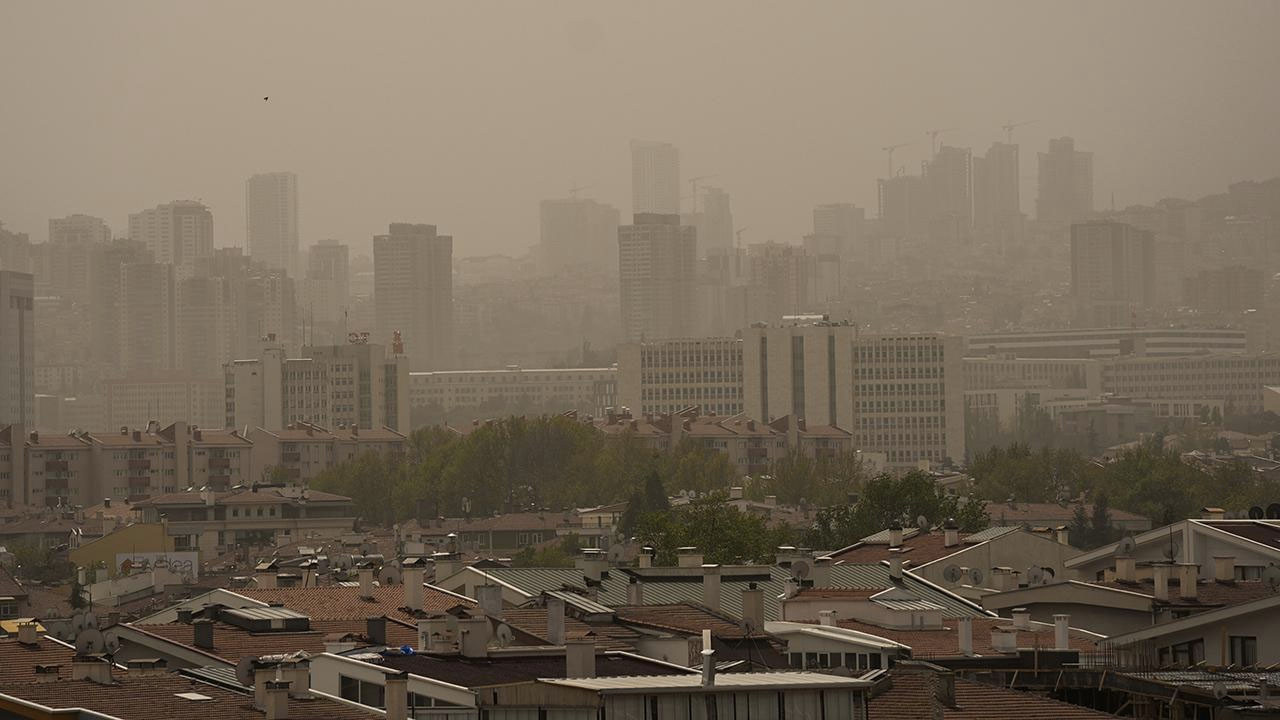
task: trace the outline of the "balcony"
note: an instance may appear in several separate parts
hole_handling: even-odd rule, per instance
[[[208,466],[211,470],[215,468],[230,468],[230,460],[227,458],[215,458],[208,458]]]
[[[151,464],[150,460],[144,459],[129,459],[127,465],[128,469],[133,470],[148,470],[151,468]]]
[[[46,472],[65,472],[69,470],[69,462],[65,460],[46,460],[45,465]]]
[[[747,457],[752,458],[760,458],[767,457],[768,453],[768,449],[764,447],[748,447],[746,451]]]
[[[293,451],[295,452],[281,452],[281,463],[295,463],[300,462],[301,458],[300,452]]]

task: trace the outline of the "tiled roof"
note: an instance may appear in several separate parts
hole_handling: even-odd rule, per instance
[[[1029,693],[980,683],[962,678],[955,678],[955,703],[953,707],[942,705],[936,695],[936,685],[942,679],[930,671],[893,671],[891,678],[891,688],[873,697],[870,702],[870,716],[895,720],[1023,720],[1031,718],[1053,718],[1059,720],[1092,720],[1114,716]]]
[[[28,594],[26,590],[11,573],[6,567],[0,565],[0,597],[10,597],[19,598],[26,597]]]
[[[325,639],[332,635],[353,635],[371,643],[366,633],[366,620],[312,620],[310,631],[294,632],[251,632],[239,627],[222,622],[215,622],[213,629],[213,648],[197,648],[193,645],[194,629],[190,624],[179,623],[139,626],[131,626],[135,630],[214,655],[233,664],[243,657],[296,652],[320,653],[325,651]],[[392,620],[386,623],[387,645],[399,647],[406,644],[414,647],[418,645],[416,626]]]
[[[566,617],[564,626],[566,639],[594,637],[598,650],[614,650],[633,651],[637,640],[642,636],[638,633],[624,626],[611,622],[605,623],[587,623],[574,617]],[[547,613],[545,608],[518,608],[504,610],[501,619],[514,628],[536,639],[541,644],[550,644],[547,635]]]
[[[992,522],[1004,525],[1012,525],[1025,523],[1058,525],[1071,523],[1074,517],[1075,505],[1060,505],[1056,503],[1019,503],[1013,504],[989,503],[986,507],[986,511]],[[1146,517],[1115,508],[1108,508],[1113,521],[1148,521]],[[1087,515],[1091,517],[1093,512],[1093,505],[1087,504],[1083,506]]]
[[[1202,520],[1202,524],[1224,532],[1274,548],[1280,548],[1280,523],[1273,521],[1229,522]]]
[[[1214,607],[1234,605],[1252,601],[1275,594],[1266,584],[1259,580],[1234,581],[1227,583],[1212,581],[1197,583],[1197,597],[1192,600],[1180,597],[1180,584],[1177,577],[1171,577],[1168,582],[1170,600],[1169,604],[1182,606],[1195,605]],[[1107,582],[1091,582],[1087,584],[1139,593],[1154,597],[1154,583],[1150,578],[1134,582],[1111,581]]]
[[[694,603],[679,603],[666,605],[623,606],[615,609],[616,617],[621,621],[639,626],[689,635],[696,635],[709,628],[716,637],[728,639],[737,639],[749,636],[736,620]],[[761,636],[757,631],[750,636]]]
[[[110,686],[86,680],[46,683],[0,684],[0,694],[16,697],[51,708],[82,708],[109,716],[137,720],[171,720],[175,718],[214,718],[233,720],[262,720],[264,714],[252,707],[252,700],[249,696],[173,674],[131,677],[129,673],[116,670]],[[288,717],[292,720],[352,720],[379,717],[372,713],[328,700],[290,698]],[[191,700],[178,697],[178,693],[197,693],[209,700]]]
[[[491,656],[487,658],[477,659],[449,656],[387,654],[379,656],[381,665],[417,675],[472,688],[534,681],[540,678],[564,678],[566,671],[564,654],[506,657]],[[643,676],[689,674],[668,664],[636,656],[616,653],[596,653],[596,677]]]
[[[266,603],[276,603],[317,620],[364,620],[371,616],[384,616],[412,622],[415,618],[402,609],[404,602],[404,587],[392,585],[372,587],[372,599],[360,598],[360,587],[328,586],[304,588],[247,588],[234,590],[237,594]],[[440,613],[458,605],[473,606],[472,602],[427,586],[423,589],[423,608],[426,613]]]
[[[913,659],[960,656],[956,618],[946,618],[941,629],[917,630],[902,630],[885,628],[868,623],[851,620],[837,620],[837,626],[881,637],[911,647]],[[999,654],[991,644],[991,630],[996,627],[1013,628],[1011,621],[1006,618],[972,618],[973,651],[978,655],[988,655]],[[1038,647],[1044,649],[1053,648],[1055,640],[1053,624],[1033,622],[1033,630],[1017,630],[1017,647],[1022,648]],[[1072,629],[1069,634],[1069,644],[1072,649],[1082,651],[1094,651],[1097,644],[1095,637]]]
[[[70,679],[71,662],[75,654],[74,650],[41,635],[36,644],[29,646],[19,643],[16,637],[0,638],[0,684],[31,682],[35,679],[35,665],[60,665],[59,678]]]

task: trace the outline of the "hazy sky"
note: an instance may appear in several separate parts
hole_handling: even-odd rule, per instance
[[[927,154],[926,129],[960,127],[945,139],[983,152],[1008,120],[1039,120],[1017,131],[1024,177],[1034,178],[1034,154],[1051,136],[1073,135],[1080,149],[1095,151],[1097,205],[1124,204],[1220,191],[1230,181],[1280,175],[1280,95],[1278,91],[1280,2],[852,2],[405,2],[0,2],[0,221],[43,242],[49,217],[81,212],[102,216],[123,235],[127,213],[178,198],[201,198],[213,208],[218,245],[242,244],[244,179],[254,172],[289,169],[299,174],[304,245],[328,236],[363,245],[391,221],[432,222],[455,236],[455,255],[519,251],[537,240],[537,200],[566,195],[572,184],[592,186],[584,193],[630,212],[628,139],[670,140],[681,148],[684,176],[718,174],[747,240],[799,240],[815,203],[850,200],[874,209],[876,176],[885,173],[884,144],[913,141],[895,159],[913,169]],[[1034,210],[1033,182],[1024,184],[1023,211]]]

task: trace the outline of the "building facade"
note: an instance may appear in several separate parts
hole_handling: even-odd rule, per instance
[[[1118,327],[1105,328],[976,334],[968,337],[966,355],[970,357],[1059,358],[1101,358],[1131,355],[1158,357],[1174,357],[1197,353],[1244,353],[1248,348],[1246,333],[1243,329],[1201,328]]]
[[[1093,210],[1093,153],[1076,151],[1074,140],[1069,137],[1050,139],[1048,153],[1038,153],[1038,192],[1036,204],[1037,219],[1042,222],[1064,225],[1086,219]]]
[[[213,219],[210,210],[199,201],[175,201],[129,215],[129,239],[143,242],[157,263],[172,265],[177,278],[184,279],[192,275],[196,260],[211,255],[213,251]]]
[[[1075,223],[1071,227],[1071,279],[1072,295],[1075,306],[1075,325],[1082,328],[1134,326],[1153,304],[1155,284],[1155,265],[1154,242],[1151,234],[1124,223],[1108,222]]]
[[[620,212],[612,206],[589,199],[573,197],[569,198],[543,200],[540,205],[540,238],[538,252],[538,269],[542,274],[551,275],[570,269],[586,270],[600,272],[616,271],[617,233],[620,222]]]
[[[678,148],[668,143],[632,140],[630,144],[632,163],[632,214],[650,213],[668,215],[680,213],[680,198],[681,194],[679,157]]]
[[[1280,354],[1220,354],[1173,357],[1120,358],[1108,361],[1103,371],[1103,391],[1128,397],[1191,401],[1222,399],[1225,415],[1241,415],[1263,412],[1264,387],[1280,384]]]
[[[562,412],[574,410],[584,414],[600,415],[615,402],[618,368],[579,368],[527,369],[516,365],[500,370],[483,370],[420,372],[408,372],[409,402],[412,408],[431,408],[445,414],[462,408],[492,415],[521,412],[521,408]]]
[[[691,336],[697,329],[696,283],[697,279],[697,242],[695,228],[680,224],[679,214],[646,214],[636,214],[634,224],[619,227],[618,232],[622,324],[626,340],[633,342],[645,339],[659,339]]]
[[[672,413],[691,406],[699,406],[703,412],[723,416],[740,414],[744,411],[743,384],[743,341],[734,337],[660,340],[626,343],[618,347],[617,390],[618,409],[626,408],[638,416],[661,413]]]
[[[35,368],[35,337],[34,276],[28,273],[0,269],[0,424],[15,423],[30,427],[34,422]]]
[[[453,361],[453,296],[452,273],[453,237],[438,234],[435,225],[392,223],[387,235],[376,236],[373,241],[374,263],[374,296],[377,331],[376,342],[390,344],[398,331],[403,342],[403,354],[407,355],[414,370],[436,370],[449,368]]]
[[[299,255],[299,224],[297,176],[291,172],[274,172],[253,175],[246,182],[246,245],[251,258],[271,269],[283,270],[291,277],[300,278]]]

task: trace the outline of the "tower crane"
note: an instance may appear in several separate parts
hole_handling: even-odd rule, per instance
[[[697,193],[698,187],[698,183],[703,180],[711,179],[719,176],[715,174],[709,175],[697,176],[689,179],[688,181],[691,185],[692,189],[692,213],[696,214],[697,210],[698,197]]]
[[[1006,144],[1012,144],[1013,130],[1019,127],[1035,123],[1035,120],[1029,120],[1016,123],[1011,122],[1002,126],[1002,128],[1006,134]]]
[[[576,186],[569,188],[569,192],[572,199],[577,199],[578,195],[580,191],[586,190],[591,188],[591,186]]]
[[[958,130],[958,128],[950,128],[938,129],[926,131],[925,134],[929,136],[931,141],[931,159],[937,152],[937,146],[936,144],[938,136],[943,133]]]
[[[913,143],[900,143],[884,147],[881,150],[886,152],[888,156],[888,161],[889,171],[887,179],[891,179],[894,175],[893,153],[896,149],[907,146]]]

